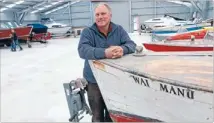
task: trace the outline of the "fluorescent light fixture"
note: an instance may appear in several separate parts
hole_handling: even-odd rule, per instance
[[[36,13],[40,10],[35,10],[30,13]]]
[[[10,4],[5,7],[11,8],[15,6],[24,2],[24,0],[20,0],[22,1],[18,1],[13,4]]]
[[[8,9],[6,8],[2,8],[1,7],[0,12],[2,12],[6,10]]]
[[[46,8],[43,7],[41,8],[37,9],[39,10],[44,10]]]
[[[9,4],[11,5],[7,5],[6,7],[11,8],[15,6],[17,4]]]
[[[24,0],[20,0],[22,1],[15,2],[15,4],[20,4],[24,2]]]
[[[59,3],[60,2],[55,2],[50,4],[55,5]]]
[[[46,15],[52,13],[52,11],[49,11],[44,14]]]
[[[58,10],[66,7],[73,4],[80,2],[82,0],[77,0],[72,2],[59,7],[57,7],[57,8],[50,11],[43,13],[46,15]]]
[[[43,6],[47,8],[53,6],[51,5],[45,5],[47,6]]]

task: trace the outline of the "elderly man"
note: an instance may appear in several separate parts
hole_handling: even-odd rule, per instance
[[[109,59],[119,58],[126,54],[134,53],[136,46],[136,45],[130,38],[128,34],[123,28],[123,27],[112,22],[111,23],[112,14],[111,9],[108,4],[102,3],[95,8],[95,23],[90,27],[84,29],[81,34],[79,43],[78,48],[79,56],[83,59],[85,59],[83,74],[84,78],[88,81],[87,91],[89,104],[91,108],[93,116],[92,117],[92,122],[110,122],[112,121],[110,117],[104,101],[98,86],[91,69],[89,65],[88,60]]]

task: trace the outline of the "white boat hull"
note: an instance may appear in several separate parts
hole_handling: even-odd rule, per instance
[[[116,67],[106,62],[90,61],[90,65],[100,88],[101,92],[103,96],[108,109],[114,121],[122,121],[129,122],[133,121],[136,122],[143,121],[147,121],[151,122],[153,121],[176,122],[209,122],[213,121],[213,92],[201,89],[195,87],[191,88],[186,87],[177,83],[171,83],[166,81],[162,81],[156,80],[152,77],[151,78],[145,74],[141,74],[137,75],[138,73],[132,71],[121,66]]]
[[[58,27],[56,28],[48,28],[48,32],[50,32],[52,34],[65,34],[69,31],[71,31],[71,27]]]

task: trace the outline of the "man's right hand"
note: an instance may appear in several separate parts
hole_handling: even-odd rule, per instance
[[[119,46],[111,46],[105,50],[105,54],[106,58],[112,59],[113,58],[118,58],[122,56],[123,54],[123,49]]]
[[[109,59],[111,59],[113,56],[114,50],[115,49],[110,47],[106,49],[105,50],[105,57]]]

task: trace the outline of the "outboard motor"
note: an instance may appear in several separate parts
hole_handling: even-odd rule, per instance
[[[72,81],[68,83],[63,83],[64,88],[68,106],[70,114],[69,122],[78,122],[85,116],[78,117],[81,115],[85,112],[86,112],[86,114],[92,115],[92,113],[89,107],[86,102],[85,95],[87,88],[87,81],[83,78],[79,78],[77,79]]]

